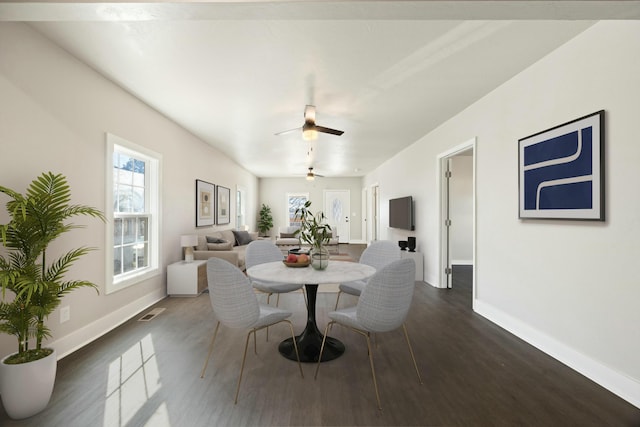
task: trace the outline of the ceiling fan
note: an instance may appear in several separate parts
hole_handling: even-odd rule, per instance
[[[316,125],[315,121],[316,117],[316,107],[312,105],[305,105],[304,117],[305,121],[302,127],[288,130],[277,133],[274,135],[280,135],[296,131],[302,130],[304,140],[311,141],[317,139],[319,133],[325,133],[339,136],[343,134],[345,131],[338,130]]]
[[[308,168],[309,172],[306,175],[306,179],[310,181],[314,180],[316,176],[317,177],[325,177],[322,175],[320,175],[313,172],[314,167],[310,167]]]

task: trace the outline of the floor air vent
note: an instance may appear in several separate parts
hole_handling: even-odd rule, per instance
[[[138,320],[139,321],[149,321],[153,319],[165,310],[165,308],[154,308]]]

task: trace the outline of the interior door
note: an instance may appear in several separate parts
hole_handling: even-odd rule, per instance
[[[324,212],[327,218],[327,221],[333,230],[338,234],[340,243],[349,243],[350,239],[350,190],[326,190],[324,194],[325,198],[324,203]]]

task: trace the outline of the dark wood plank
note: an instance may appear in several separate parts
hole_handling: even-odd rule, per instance
[[[266,343],[264,332],[258,335],[258,356],[251,345],[237,406],[233,401],[245,337],[243,332],[221,329],[205,379],[199,377],[215,323],[207,294],[194,298],[167,298],[156,305],[167,310],[150,322],[129,321],[100,339],[60,361],[56,385],[50,406],[40,414],[21,422],[9,420],[0,407],[0,426],[172,426],[310,426],[321,425],[388,426],[392,425],[505,426],[640,426],[640,410],[471,311],[470,275],[455,269],[453,290],[437,289],[418,283],[407,324],[424,382],[419,385],[402,334],[398,331],[377,336],[374,354],[383,408],[383,413],[377,412],[365,341],[361,336],[341,327],[334,328],[332,334],[345,343],[348,349],[342,357],[322,365],[317,381],[313,379],[315,364],[303,364],[305,379],[300,378],[296,364],[280,356],[276,345],[290,333],[284,324],[270,328],[270,340]],[[280,305],[294,311],[292,319],[298,333],[303,328],[306,316],[303,296],[298,292],[281,296]],[[335,302],[335,293],[319,293],[317,304],[318,326],[324,326]],[[358,259],[363,245],[340,245],[340,250]],[[344,296],[340,305],[355,304],[357,300],[351,296]]]

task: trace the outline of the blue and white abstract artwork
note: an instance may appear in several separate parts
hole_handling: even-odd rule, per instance
[[[603,152],[604,134],[604,110],[519,140],[519,218],[604,220]]]

